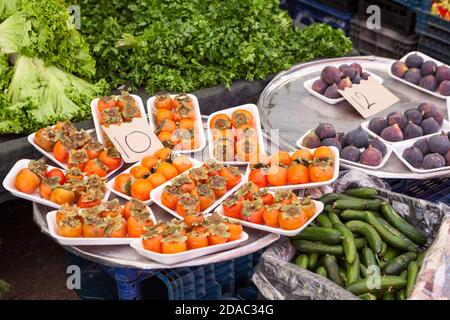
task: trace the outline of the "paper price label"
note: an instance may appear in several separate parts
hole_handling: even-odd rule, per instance
[[[163,145],[153,131],[147,121],[143,118],[135,118],[129,123],[123,123],[119,125],[112,125],[109,127],[102,126],[102,128],[105,132],[126,163],[133,163],[141,160],[144,156],[152,154],[156,151],[164,147]]]
[[[368,118],[389,107],[399,101],[399,98],[396,96],[386,88],[377,82],[376,80],[369,76],[368,80],[362,80],[359,84],[355,84],[350,88],[345,88],[345,90],[338,90],[341,94],[364,118]]]

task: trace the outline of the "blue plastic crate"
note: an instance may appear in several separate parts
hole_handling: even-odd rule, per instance
[[[441,202],[450,205],[450,178],[445,178],[443,179],[419,180],[395,179],[387,179],[386,181],[390,184],[392,191],[405,194],[409,196],[426,200],[432,202],[436,203]]]
[[[347,35],[350,27],[350,21],[353,15],[351,12],[344,12],[328,6],[317,1],[311,0],[294,0],[292,4],[290,5],[288,10],[291,16],[295,21],[304,25],[309,25],[318,22],[329,24],[335,28],[339,28],[344,30]]]
[[[410,10],[415,10],[418,6],[419,8],[420,0],[394,0],[394,2],[396,2],[405,6],[406,7],[412,9]]]
[[[430,13],[431,3],[432,5],[432,0],[422,0],[420,7],[417,8],[416,28],[416,32],[422,35],[432,38],[438,42],[442,43],[444,45],[450,46],[450,22]]]

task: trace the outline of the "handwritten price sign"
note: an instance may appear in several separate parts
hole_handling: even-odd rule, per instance
[[[389,107],[400,100],[396,96],[386,88],[369,76],[368,80],[362,80],[359,84],[355,84],[350,88],[345,88],[345,90],[338,90],[341,94],[364,118],[368,118]]]

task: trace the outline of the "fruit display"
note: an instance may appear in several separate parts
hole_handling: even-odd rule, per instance
[[[176,95],[162,94],[150,99],[147,104],[148,110],[155,133],[165,147],[175,150],[193,150],[200,148],[200,134],[197,122],[202,120],[198,119],[199,107],[194,96],[185,93],[181,93]]]
[[[101,177],[105,177],[110,173],[119,168],[122,164],[122,160],[120,155],[114,147],[105,148],[105,146],[99,142],[93,140],[92,136],[83,129],[77,130],[73,124],[67,120],[63,122],[58,122],[56,125],[40,129],[33,135],[33,143],[43,151],[45,155],[52,157],[63,166],[69,168],[77,168],[88,175],[95,174]]]
[[[134,97],[125,91],[122,91],[120,95],[105,96],[97,99],[97,103],[94,110],[92,112],[99,124],[106,127],[113,125],[119,125],[123,123],[131,122],[135,118],[139,118],[144,116],[141,111],[141,109]],[[101,131],[101,135],[105,144],[109,147],[113,146],[107,135],[99,128],[97,129]]]
[[[333,125],[328,123],[320,123],[316,128],[305,135],[301,141],[301,145],[308,148],[318,148],[326,146],[332,146],[338,149],[341,160],[344,160],[372,167],[376,167],[380,165],[390,152],[386,145],[377,138],[371,139],[365,130],[361,126],[346,133],[337,133]]]
[[[368,123],[368,129],[376,135],[388,142],[397,142],[405,140],[413,139],[432,134],[438,132],[444,123],[444,115],[432,102],[423,102],[416,108],[412,108],[405,110],[403,114],[397,111],[389,113],[386,118],[382,117],[373,117]]]
[[[260,140],[260,130],[259,117],[256,113],[258,112],[256,107],[252,108],[246,106],[242,106],[223,111],[217,112],[211,115],[208,120],[208,128],[209,140],[213,142],[209,145],[211,158],[224,162],[257,162],[263,150],[262,142]]]
[[[443,132],[432,136],[415,141],[412,145],[404,149],[401,154],[402,158],[408,162],[414,168],[426,170],[436,169],[450,166],[450,132],[448,133]]]
[[[168,211],[181,217],[185,217],[189,213],[207,212],[212,209],[214,204],[222,198],[231,190],[240,184],[243,178],[242,175],[237,167],[223,165],[213,160],[209,160],[196,167],[192,168],[180,175],[175,177],[167,183],[153,190],[150,195],[152,200]]]
[[[332,148],[325,146],[321,146],[314,150],[304,149],[300,149],[292,153],[284,151],[278,151],[270,157],[263,161],[250,165],[251,170],[249,176],[249,180],[261,188],[270,187],[297,186],[303,185],[311,183],[330,182],[335,178],[335,165],[338,155],[334,152]]]
[[[115,193],[127,199],[134,198],[145,202],[150,199],[150,191],[169,180],[190,169],[193,165],[192,161],[189,157],[182,155],[173,153],[171,149],[167,148],[163,148],[150,155],[145,156],[141,161],[115,177],[114,180],[108,183],[108,188]]]
[[[351,64],[341,64],[338,68],[333,66],[327,66],[322,70],[319,78],[312,83],[312,90],[330,99],[338,99],[343,97],[338,90],[343,90],[348,87],[352,87],[353,84],[359,84],[363,80],[367,80],[371,74],[364,72],[360,64],[356,63]]]
[[[87,208],[95,206],[101,202],[105,195],[105,179],[100,177],[96,174],[88,175],[76,167],[64,171],[58,168],[54,168],[49,169],[44,160],[29,160],[28,165],[18,171],[13,179],[13,188],[22,193],[47,200],[59,206],[67,204],[71,205],[75,204],[82,208]]]
[[[216,214],[205,216],[204,214],[191,212],[186,215],[183,220],[174,219],[166,222],[160,222],[152,226],[145,228],[145,233],[141,235],[143,248],[156,253],[169,254],[174,254],[208,247],[223,244],[241,239],[243,233],[243,229],[241,225],[231,221]]]
[[[63,237],[76,238],[102,238],[106,237],[117,238],[124,238],[128,237],[137,238],[146,232],[146,228],[153,226],[155,222],[153,215],[149,209],[141,202],[134,199],[129,201],[123,206],[119,203],[118,198],[110,201],[103,201],[95,206],[88,208],[81,208],[77,206],[65,205],[60,208],[56,213],[56,229],[57,234]]]
[[[231,196],[222,203],[221,210],[221,214],[229,218],[241,220],[252,224],[261,225],[284,230],[297,230],[307,223],[316,214],[316,204],[308,197],[302,199],[295,195],[292,190],[277,190],[273,193],[261,188],[251,181],[244,184]]]
[[[424,58],[426,56],[416,53],[411,53],[404,58],[404,59],[394,62],[391,67],[391,74],[412,84],[431,92],[436,92],[443,96],[450,96],[450,67],[442,64],[439,64],[430,59]]]
[[[329,279],[362,299],[396,299],[403,300],[410,296],[425,254],[421,249],[427,242],[426,237],[418,230],[406,221],[393,209],[391,205],[377,198],[377,190],[369,188],[358,188],[348,190],[344,193],[327,193],[318,200],[325,204],[325,212],[319,215],[314,226],[309,226],[291,239],[292,245],[299,251],[294,263],[301,268],[307,269]],[[379,274],[380,286],[372,286],[369,277]]]

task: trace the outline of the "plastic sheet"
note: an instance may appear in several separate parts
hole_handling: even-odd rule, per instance
[[[413,198],[381,188],[386,186],[382,180],[357,171],[352,170],[342,174],[334,185],[335,190],[343,191],[350,187],[370,186],[378,188],[380,197],[391,203],[396,211],[410,223],[421,230],[428,237],[427,253],[419,273],[415,287],[409,299],[450,299],[450,208],[444,204],[436,204],[419,199]],[[266,250],[262,256],[260,262],[256,268],[252,280],[266,299],[337,300],[359,299],[359,298],[329,280],[310,271],[298,267],[291,262],[297,252],[287,238],[282,238]]]

